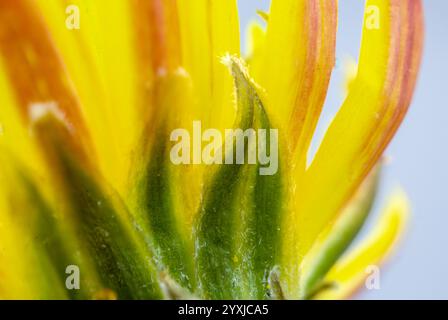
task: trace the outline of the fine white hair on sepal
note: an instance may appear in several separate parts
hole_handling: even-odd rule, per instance
[[[221,60],[221,63],[230,68],[231,67],[233,58],[237,58],[236,57],[231,55],[230,53],[226,53],[226,54],[222,56],[220,60]]]
[[[232,76],[235,77],[235,72],[233,69],[234,65],[238,67],[239,72],[241,72],[246,81],[250,83],[256,90],[258,94],[263,93],[261,94],[266,94],[265,90],[250,76],[248,68],[245,61],[241,58],[234,54],[226,53],[220,59],[221,63],[226,66],[227,66]],[[236,97],[236,91],[234,91],[234,99],[235,101],[234,106],[237,110]]]

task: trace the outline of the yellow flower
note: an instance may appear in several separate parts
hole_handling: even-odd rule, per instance
[[[355,249],[345,253],[366,219],[374,200],[382,154],[397,130],[411,102],[421,57],[423,30],[422,4],[420,0],[367,0],[361,50],[356,76],[350,82],[348,95],[329,128],[312,162],[307,166],[307,154],[323,106],[335,60],[337,0],[272,0],[270,12],[263,15],[267,28],[251,25],[251,51],[246,59],[241,57],[238,15],[236,0],[145,0],[90,1],[36,0],[0,1],[0,299],[91,299],[95,298],[144,299],[199,297],[209,299],[266,299],[345,298],[365,283],[368,268],[380,264],[393,248],[403,228],[408,209],[406,197],[401,191],[392,196],[375,231]],[[279,167],[274,175],[259,175],[260,164],[209,165],[202,163],[175,165],[170,158],[173,129],[191,128],[193,121],[200,121],[204,129],[278,129]],[[80,270],[79,287],[75,275],[66,270]]]

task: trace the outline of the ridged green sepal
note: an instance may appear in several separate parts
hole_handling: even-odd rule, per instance
[[[99,174],[91,163],[89,156],[84,153],[84,149],[73,137],[73,133],[67,125],[49,110],[33,122],[33,131],[42,147],[46,161],[51,168],[55,184],[59,189],[58,202],[62,204],[61,209],[64,213],[66,219],[65,223],[70,224],[71,239],[73,243],[73,247],[77,249],[72,255],[79,257],[82,262],[80,269],[82,287],[85,279],[98,279],[100,289],[112,290],[119,299],[148,299],[162,297],[154,267],[152,266],[150,252],[144,247],[142,239],[137,229],[130,224],[130,216],[125,206],[116,193],[103,182]],[[92,292],[93,299],[98,292]]]
[[[372,208],[377,192],[381,166],[379,164],[366,179],[354,196],[343,209],[339,219],[329,228],[318,242],[314,250],[313,249],[304,262],[304,271],[301,282],[303,298],[311,298],[322,289],[333,284],[321,283],[325,276],[331,268],[340,258],[352,243],[362,228]]]
[[[138,157],[134,171],[134,186],[133,195],[136,217],[145,230],[147,244],[153,249],[155,261],[161,273],[169,273],[170,277],[181,286],[189,290],[194,290],[195,286],[191,232],[185,219],[188,210],[183,200],[188,193],[179,177],[185,174],[188,169],[184,166],[177,166],[170,160],[170,152],[171,148],[170,133],[180,125],[179,109],[188,105],[188,98],[185,98],[190,89],[188,76],[181,73],[173,73],[158,78],[155,85],[155,98],[153,102],[156,109],[146,129],[141,144],[141,151]],[[148,137],[147,132],[158,133]]]
[[[277,167],[273,175],[262,175],[264,165],[259,164],[248,164],[249,152],[264,152],[268,155],[279,151],[270,149],[271,143],[277,148],[278,140],[278,134],[271,132],[271,126],[258,93],[242,62],[237,58],[229,57],[228,65],[234,78],[236,91],[238,112],[235,128],[243,130],[254,129],[256,133],[261,129],[267,131],[264,147],[258,139],[257,149],[251,149],[247,139],[245,139],[245,164],[237,164],[235,154],[225,154],[224,157],[233,157],[233,163],[220,165],[205,190],[196,231],[196,244],[197,272],[203,296],[210,299],[261,299],[269,297],[268,277],[277,260],[280,246],[280,224],[283,190],[281,172],[281,168]],[[237,147],[234,139],[233,150]]]

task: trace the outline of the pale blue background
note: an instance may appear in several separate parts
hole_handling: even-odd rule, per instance
[[[448,299],[448,194],[446,186],[448,179],[448,154],[447,150],[448,132],[448,107],[446,100],[448,93],[448,1],[444,0],[424,0],[426,23],[426,37],[424,58],[416,94],[408,116],[387,152],[392,160],[386,170],[382,186],[381,202],[386,194],[399,183],[404,187],[412,202],[413,214],[410,227],[399,251],[383,270],[380,290],[361,293],[360,298],[369,299]],[[348,56],[357,57],[361,33],[364,1],[358,0],[340,0],[337,51],[338,64],[334,72],[329,95],[318,133],[322,134],[335,111],[341,103],[340,84],[341,76],[341,61]],[[255,8],[268,9],[269,0],[239,0],[240,12],[243,33],[248,21],[256,16]],[[377,216],[372,216],[370,226]]]

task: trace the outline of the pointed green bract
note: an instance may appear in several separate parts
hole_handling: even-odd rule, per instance
[[[191,231],[185,218],[189,214],[185,200],[186,194],[183,183],[179,177],[186,174],[187,167],[177,166],[171,162],[170,155],[171,145],[170,132],[181,124],[180,113],[188,107],[188,96],[191,90],[190,78],[183,72],[179,71],[158,77],[154,88],[155,96],[153,102],[155,110],[148,122],[139,146],[140,148],[133,174],[134,189],[132,197],[134,204],[133,213],[143,228],[147,245],[153,250],[156,263],[160,272],[166,273],[183,288],[194,291],[195,287],[193,252],[191,237]],[[147,133],[158,133],[151,135]]]
[[[66,272],[67,267],[71,265],[82,266],[82,260],[77,256],[75,247],[70,245],[72,243],[69,234],[62,229],[64,226],[54,214],[53,210],[43,197],[36,185],[32,180],[22,174],[22,185],[27,197],[27,203],[33,204],[32,225],[32,232],[34,240],[34,244],[42,260],[47,258],[48,262],[45,272],[46,275],[52,274],[57,282],[52,288],[53,299],[62,299],[66,298],[75,299],[88,299],[92,297],[92,292],[99,289],[99,284],[87,275],[88,271],[81,267],[87,273],[83,275],[80,288],[75,290],[69,290],[66,286],[66,280],[68,276]]]
[[[336,221],[329,234],[317,247],[318,251],[316,255],[311,255],[305,263],[306,265],[302,281],[302,294],[303,298],[311,298],[321,289],[331,284],[321,283],[327,273],[348,248],[360,231],[366,220],[372,208],[377,192],[381,166],[379,164],[366,179],[358,191],[343,210],[340,219]]]
[[[274,175],[260,175],[260,164],[238,164],[234,163],[220,166],[205,191],[195,235],[196,239],[197,273],[203,297],[211,299],[262,299],[268,297],[268,277],[271,270],[275,265],[277,256],[279,254],[281,205],[283,190],[280,168]],[[242,130],[251,129],[264,129],[270,132],[270,124],[254,84],[250,79],[245,68],[239,59],[230,56],[228,63],[235,82],[238,112],[235,127]],[[271,137],[268,133],[265,146],[268,155]],[[248,143],[245,139],[245,155],[248,159]],[[232,141],[234,151],[237,143]]]
[[[46,162],[51,166],[55,181],[60,188],[60,199],[64,204],[64,209],[73,225],[73,230],[78,243],[79,255],[90,258],[87,264],[91,266],[85,270],[80,266],[81,278],[84,272],[95,272],[102,289],[112,289],[119,299],[151,299],[161,297],[155,270],[151,263],[151,254],[146,251],[138,231],[129,224],[130,218],[126,208],[114,191],[107,187],[88,160],[82,149],[72,137],[71,132],[53,113],[49,112],[33,123],[34,132],[45,153]],[[96,293],[92,292],[92,299]]]
[[[152,147],[151,156],[145,168],[139,184],[137,188],[139,196],[138,195],[139,210],[144,215],[143,219],[144,223],[149,230],[150,241],[153,245],[155,255],[157,263],[162,270],[165,268],[176,281],[181,285],[190,290],[194,288],[194,283],[192,254],[188,249],[188,244],[176,220],[176,207],[174,203],[176,195],[173,188],[170,168],[172,166],[169,156],[169,151],[168,136],[163,135],[163,138],[157,139]],[[166,130],[162,129],[158,132],[166,132]]]
[[[26,270],[27,271],[26,278],[29,292],[38,299],[54,299],[79,298],[85,297],[85,291],[78,290],[76,293],[67,291],[65,287],[65,267],[63,261],[66,256],[66,251],[62,248],[64,245],[62,233],[57,230],[53,213],[51,209],[43,198],[32,179],[28,171],[18,163],[14,163],[14,165],[2,167],[1,177],[4,184],[8,184],[13,191],[3,195],[8,199],[8,201],[13,218],[17,225],[23,233],[21,240],[25,243],[27,254],[25,254],[27,260],[33,267]],[[9,158],[10,154],[2,155]],[[38,290],[34,287],[38,285]]]

